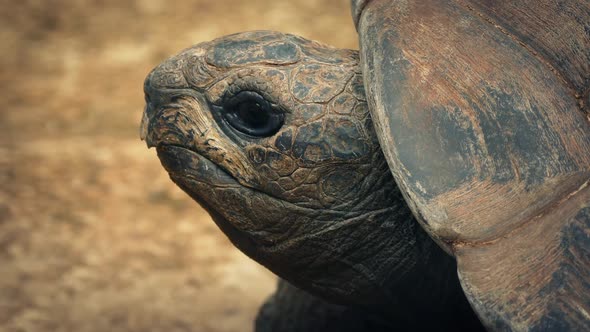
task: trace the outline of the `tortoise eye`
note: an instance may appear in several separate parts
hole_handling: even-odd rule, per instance
[[[284,114],[273,109],[269,102],[264,99],[260,94],[250,91],[242,91],[223,104],[223,116],[226,122],[235,129],[240,132],[251,136],[260,137],[266,137],[271,136],[277,132],[284,123]]]

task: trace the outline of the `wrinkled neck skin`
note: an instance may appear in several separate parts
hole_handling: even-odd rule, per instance
[[[323,209],[312,209],[290,206],[275,215],[274,225],[292,225],[288,237],[266,245],[243,243],[239,235],[233,237],[235,245],[251,257],[294,285],[335,303],[359,306],[391,316],[397,316],[396,310],[403,309],[405,319],[414,308],[417,317],[431,310],[442,310],[438,303],[442,304],[461,291],[457,280],[454,260],[443,252],[427,235],[414,220],[391,176],[385,161],[379,160],[370,174],[364,179],[358,199],[343,206]],[[231,224],[214,212],[215,221],[229,236]],[[261,204],[275,206],[280,203],[269,197]],[[258,209],[254,204],[251,209]]]
[[[187,49],[166,61],[151,72],[145,82],[146,102],[141,134],[149,146],[156,147],[161,161],[173,181],[207,210],[219,227],[240,250],[295,286],[332,302],[360,307],[383,315],[388,320],[415,326],[435,320],[439,323],[452,318],[454,310],[463,310],[466,302],[459,287],[454,260],[443,252],[426,234],[414,219],[393,179],[376,137],[367,105],[356,51],[337,49],[295,36],[273,32],[261,31],[231,35]]]

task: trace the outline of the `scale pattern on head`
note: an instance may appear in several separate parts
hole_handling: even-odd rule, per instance
[[[142,123],[142,134],[149,146],[156,146],[161,160],[174,182],[208,210],[218,225],[237,247],[284,278],[301,287],[340,301],[370,302],[387,295],[387,284],[414,267],[420,254],[426,263],[429,249],[417,244],[416,237],[424,236],[415,224],[393,180],[374,133],[364,94],[357,51],[337,49],[291,35],[265,31],[241,33],[194,46],[167,60],[149,74],[144,85],[147,105]]]
[[[173,143],[189,147],[217,164],[245,186],[257,189],[284,200],[312,207],[327,206],[343,200],[336,194],[342,185],[334,181],[321,181],[325,185],[317,188],[319,176],[331,176],[326,168],[347,173],[348,183],[363,174],[331,165],[347,163],[357,170],[363,163],[369,170],[374,154],[379,150],[366,105],[356,51],[336,49],[295,36],[271,32],[250,32],[233,35],[189,48],[155,68],[146,80],[145,87],[148,103],[155,106],[149,107],[145,115],[151,119],[164,104],[177,123],[159,123],[168,121],[169,117],[161,117],[149,124],[160,129],[150,131],[153,141],[161,141],[165,135]]]

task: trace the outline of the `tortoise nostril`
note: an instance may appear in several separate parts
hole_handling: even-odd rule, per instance
[[[170,103],[172,104],[176,104],[180,101],[182,100],[182,96],[178,95],[179,96],[172,96],[170,99]]]

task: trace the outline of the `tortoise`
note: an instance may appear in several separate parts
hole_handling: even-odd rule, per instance
[[[172,180],[209,212],[218,226],[240,250],[281,277],[277,292],[262,308],[256,323],[258,331],[362,331],[421,329],[452,330],[486,328],[490,330],[590,330],[590,118],[587,113],[590,81],[590,5],[587,1],[553,2],[549,0],[512,2],[426,0],[418,2],[352,1],[353,18],[359,32],[360,52],[335,48],[286,33],[263,31],[235,34],[190,47],[156,67],[145,80],[146,104],[140,134],[156,152]],[[546,24],[561,21],[562,28]]]
[[[454,260],[440,248],[416,222],[396,185],[378,142],[365,98],[357,51],[336,49],[292,35],[263,31],[236,34],[194,46],[167,60],[149,74],[145,82],[146,106],[142,123],[142,136],[150,147],[156,147],[160,160],[174,182],[204,207],[219,227],[239,249],[268,268],[283,279],[276,292],[261,309],[256,323],[258,331],[374,331],[430,325],[432,321],[423,319],[424,314],[432,317],[439,327],[480,326],[460,287]]]

